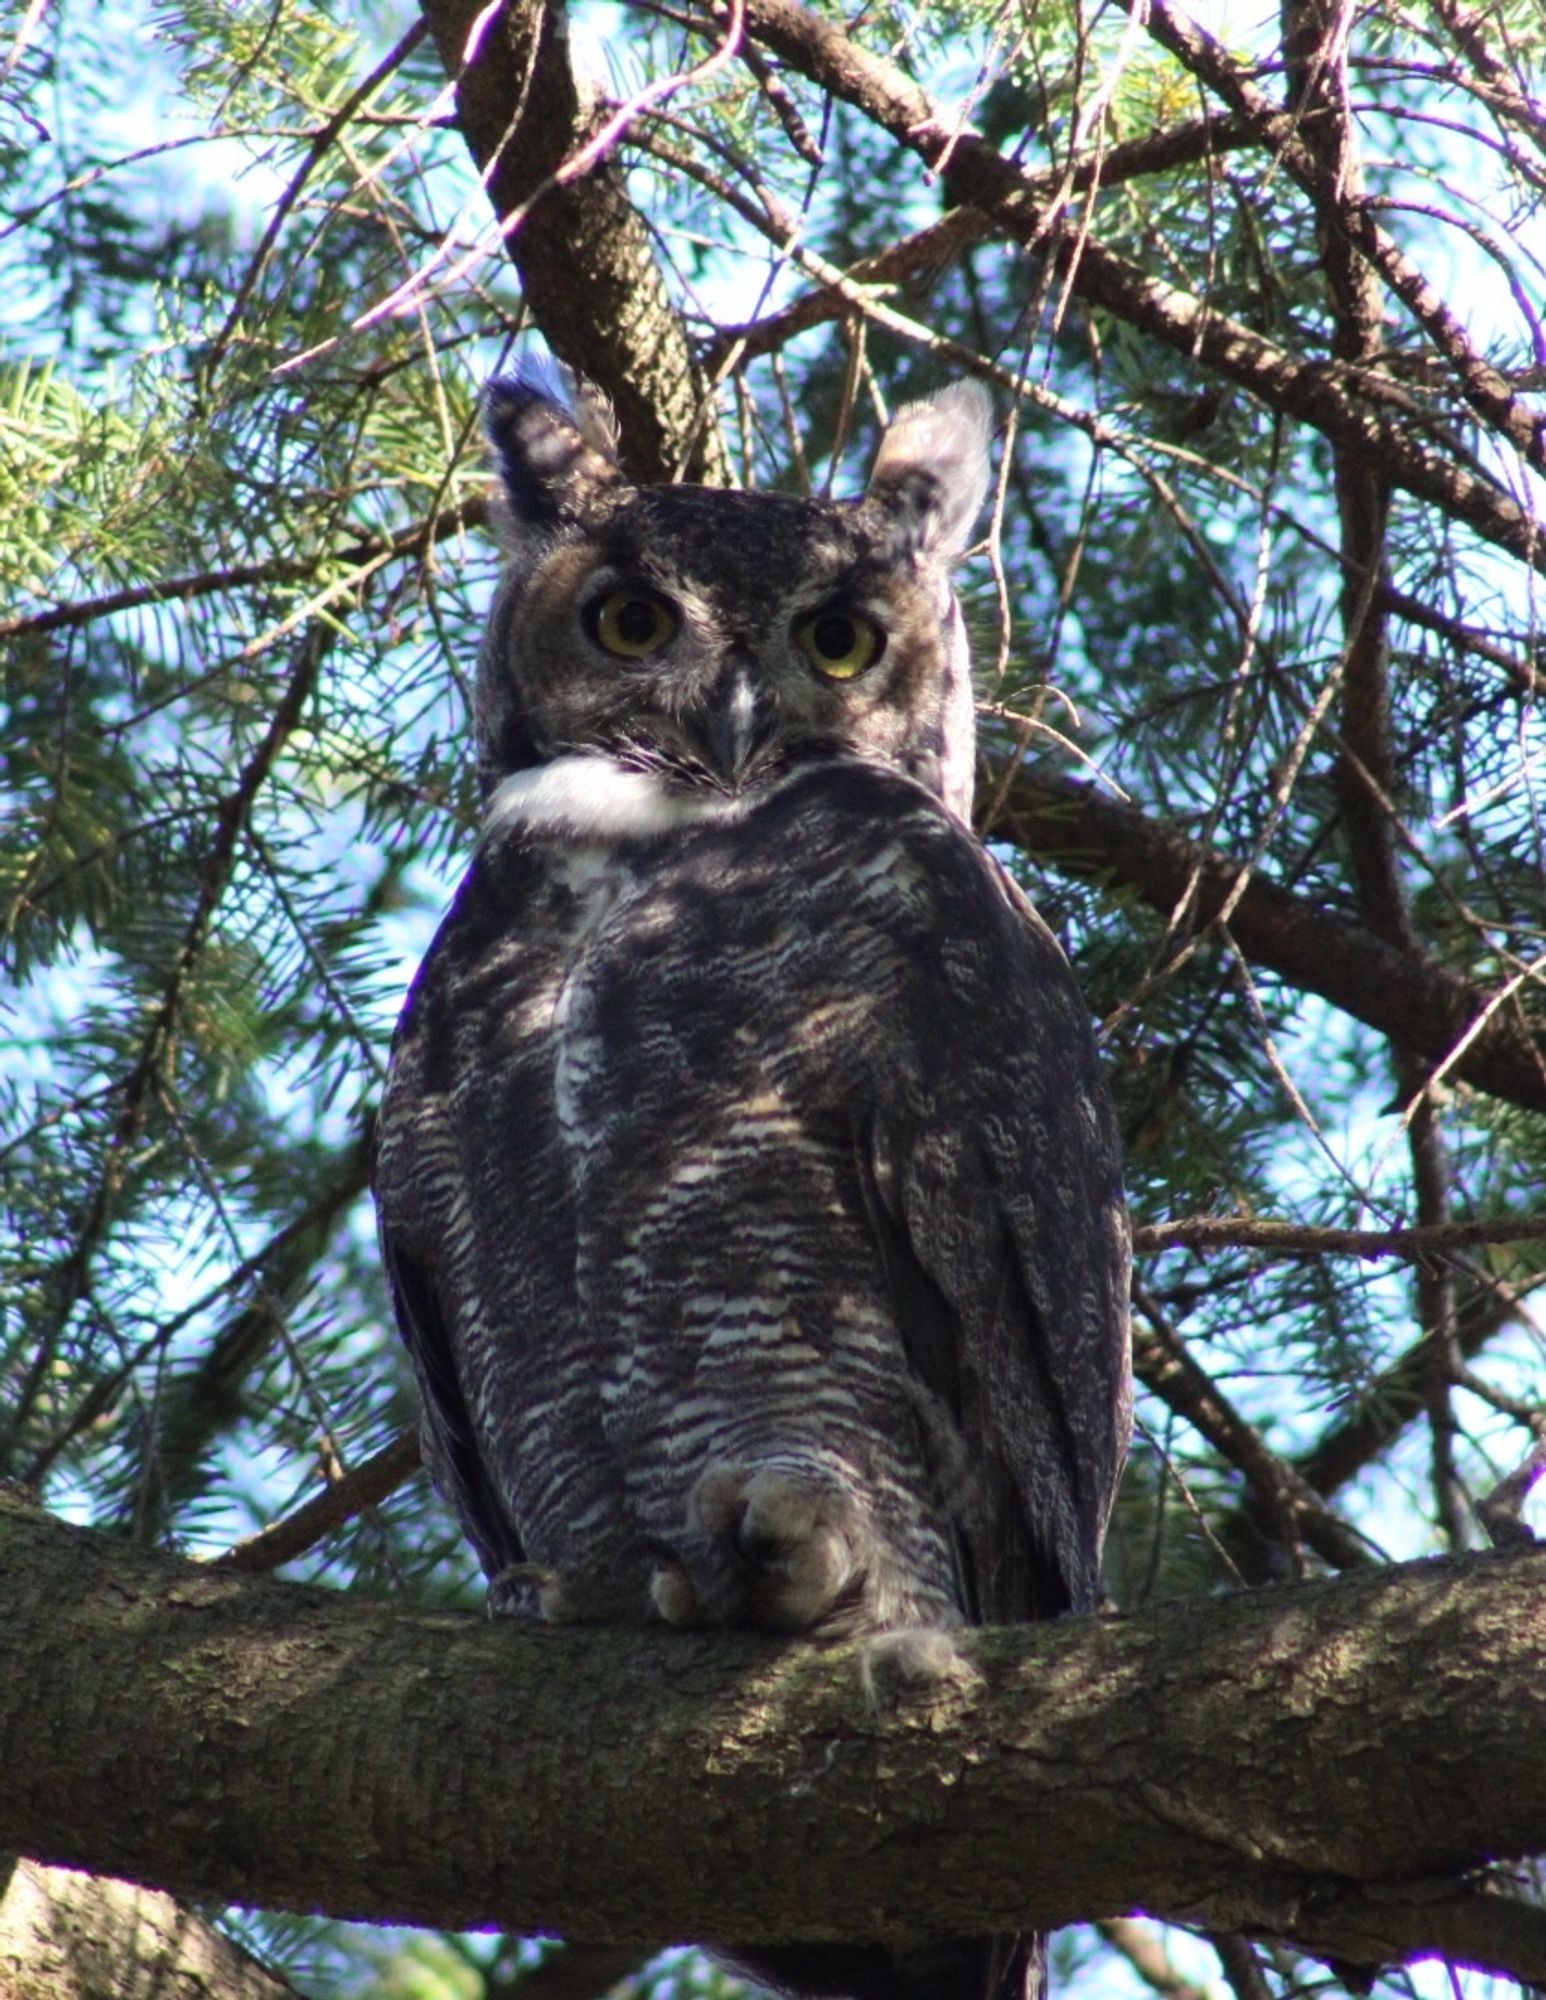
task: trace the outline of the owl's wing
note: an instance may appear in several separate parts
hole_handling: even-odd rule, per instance
[[[455,1508],[488,1576],[493,1577],[524,1561],[521,1546],[493,1485],[455,1364],[453,1344],[429,1274],[397,1233],[384,1223],[380,1232],[383,1260],[396,1322],[410,1353],[422,1396],[421,1442],[425,1461],[438,1489]]]
[[[1127,1300],[1129,1244],[1118,1139],[1085,1008],[1059,945],[997,862],[938,816],[923,841],[933,912],[932,949],[910,953],[908,1017],[917,1038],[900,1061],[895,1046],[869,1079],[875,1114],[860,1143],[860,1175],[905,1354],[927,1398],[948,1412],[965,1456],[955,1508],[968,1613],[990,1622],[1093,1609],[1099,1598],[1099,1552],[1130,1430]]]
[[[469,1098],[505,1104],[509,1065],[494,1061],[499,1014],[509,988],[488,970],[489,942],[501,936],[508,915],[490,891],[490,870],[471,868],[413,981],[393,1042],[387,1084],[376,1125],[372,1176],[383,1262],[394,1314],[421,1389],[423,1455],[438,1489],[455,1508],[487,1574],[493,1577],[525,1560],[488,1451],[488,1370],[477,1366],[489,1341],[487,1303],[473,1277],[477,1235],[470,1218],[498,1202],[502,1183],[478,1179],[479,1155],[466,1144]],[[505,869],[514,896],[526,888],[519,871]]]

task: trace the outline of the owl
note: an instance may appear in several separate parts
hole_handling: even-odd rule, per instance
[[[975,751],[969,651],[949,575],[985,500],[991,411],[980,388],[961,383],[896,414],[858,502],[629,482],[597,410],[521,380],[494,383],[486,400],[508,558],[479,664],[474,717],[484,813],[475,856],[405,1002],[379,1121],[375,1187],[394,1309],[422,1387],[426,1459],[477,1549],[496,1609],[551,1619],[760,1629],[822,1640],[1045,1618],[1096,1606],[1102,1539],[1128,1436],[1127,1233],[1117,1138],[1084,1005],[1057,942],[969,825]],[[1020,2000],[1037,1978],[1034,1939],[762,1947],[731,1956],[782,1989],[868,2000]]]

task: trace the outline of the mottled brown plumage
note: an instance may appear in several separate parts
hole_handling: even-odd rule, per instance
[[[946,572],[980,509],[986,474],[987,400],[963,387],[898,415],[859,505],[625,483],[595,422],[518,383],[491,391],[490,426],[508,502],[510,562],[481,662],[476,721],[487,818],[475,858],[405,1006],[380,1125],[377,1194],[393,1297],[423,1387],[428,1458],[473,1538],[499,1608],[576,1619],[746,1625],[821,1636],[1045,1617],[1096,1605],[1101,1541],[1127,1438],[1126,1229],[1115,1135],[1085,1012],[1061,951],[1020,892],[967,829],[972,753],[969,664]],[[760,1950],[756,1970],[795,1989],[879,2000],[1002,2000],[1035,1979],[1032,1940]]]

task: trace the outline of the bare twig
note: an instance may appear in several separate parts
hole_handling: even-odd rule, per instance
[[[1146,1386],[1198,1430],[1249,1482],[1255,1502],[1255,1526],[1292,1560],[1301,1539],[1337,1569],[1368,1565],[1372,1552],[1361,1536],[1330,1512],[1299,1471],[1268,1448],[1257,1429],[1236,1411],[1169,1322],[1167,1315],[1141,1283],[1134,1283],[1134,1299],[1145,1323],[1134,1329],[1134,1369]],[[1238,1563],[1241,1551],[1231,1548],[1231,1558]]]
[[[1492,997],[1432,959],[1402,952],[1359,923],[1328,911],[1257,872],[1235,902],[1229,922],[1234,939],[1247,956],[1436,1061],[1470,1037],[1453,1074],[1525,1108],[1546,1111],[1546,1040],[1511,1007],[1495,1011]],[[1188,893],[1194,926],[1208,925],[1239,888],[1242,863],[1079,781],[1021,769],[1006,793],[997,835],[1073,875],[1130,890],[1166,917]]]
[[[320,544],[315,551],[131,585],[96,597],[57,604],[48,609],[0,621],[0,639],[78,628],[139,607],[185,601],[264,584],[299,582],[323,569],[344,570],[337,586],[348,590],[393,557],[417,556],[440,541],[487,521],[487,499],[475,495],[460,504],[385,536],[356,541],[338,550]]]
[[[238,1543],[212,1560],[210,1567],[248,1573],[268,1572],[308,1551],[356,1515],[386,1498],[410,1477],[422,1461],[417,1431],[404,1431],[362,1463],[329,1484],[324,1491],[278,1521]]]
[[[1370,1230],[1303,1225],[1250,1216],[1186,1217],[1134,1229],[1134,1251],[1139,1254],[1156,1254],[1175,1249],[1259,1248],[1286,1255],[1307,1256],[1344,1255],[1374,1260],[1400,1257],[1417,1264],[1442,1252],[1492,1244],[1546,1240],[1546,1215]]]
[[[1319,1442],[1298,1460],[1298,1468],[1317,1492],[1327,1497],[1356,1476],[1422,1412],[1432,1353],[1432,1339],[1425,1333],[1359,1395],[1355,1409],[1330,1426]],[[1474,1294],[1462,1304],[1458,1317],[1458,1344],[1463,1357],[1479,1354],[1502,1327],[1527,1310],[1525,1300],[1543,1281],[1535,1280],[1528,1286],[1513,1287],[1501,1285]]]
[[[1320,157],[1307,135],[1318,126],[1276,106],[1211,35],[1171,8],[1168,0],[1150,0],[1147,19],[1154,37],[1253,126],[1316,205],[1328,227],[1371,264],[1401,300],[1455,372],[1464,395],[1482,421],[1512,445],[1535,471],[1546,471],[1546,421],[1527,408],[1508,381],[1475,347],[1436,289],[1378,224],[1356,175],[1346,174],[1346,152],[1339,148],[1335,160]]]
[[[1268,405],[1323,432],[1335,444],[1368,454],[1390,479],[1538,569],[1546,570],[1546,537],[1539,522],[1498,484],[1460,465],[1452,452],[1428,446],[1417,436],[1386,421],[1380,402],[1370,402],[1371,372],[1333,361],[1305,361],[1217,309],[1110,250],[1086,230],[1064,237],[1061,211],[1040,201],[1034,179],[976,134],[958,131],[903,69],[868,51],[832,20],[792,0],[746,0],[748,30],[802,73],[850,104],[940,172],[947,201],[984,210],[1002,234],[1053,259],[1078,296],[1117,315],[1183,356],[1245,387]]]
[[[1534,1542],[1539,1539],[1521,1517],[1523,1507],[1533,1487],[1546,1473],[1546,1437],[1536,1443],[1521,1465],[1499,1482],[1476,1506],[1476,1512],[1492,1544],[1497,1547]]]

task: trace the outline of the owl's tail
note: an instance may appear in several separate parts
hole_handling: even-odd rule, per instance
[[[812,1944],[721,1950],[714,1954],[745,1978],[793,2000],[1043,2000],[1046,1964],[1045,1938],[1027,1933],[981,1940],[953,1939],[896,1951],[877,1945]]]

